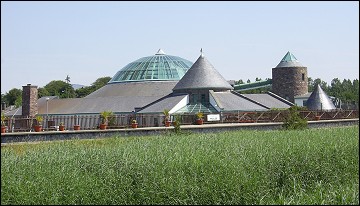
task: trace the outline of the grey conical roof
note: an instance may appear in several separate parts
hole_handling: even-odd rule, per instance
[[[225,90],[232,90],[233,88],[222,76],[204,56],[202,53],[200,56],[183,77],[176,85],[173,89],[174,91],[178,90],[191,89],[202,89]]]
[[[304,67],[297,59],[293,54],[288,51],[281,61],[280,62],[276,67],[276,68],[285,67]]]
[[[336,109],[336,108],[331,100],[328,96],[322,89],[319,84],[318,84],[313,91],[307,101],[306,105],[309,110],[329,110]]]

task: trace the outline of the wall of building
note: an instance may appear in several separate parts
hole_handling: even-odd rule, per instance
[[[308,82],[307,67],[284,67],[282,68],[273,68],[272,71],[272,92],[294,103],[295,103],[294,97],[298,95],[303,95],[307,93],[308,93]]]

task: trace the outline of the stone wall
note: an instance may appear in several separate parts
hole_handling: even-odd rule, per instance
[[[1,134],[1,141],[2,145],[7,143],[26,142],[46,141],[80,139],[94,139],[110,137],[146,136],[147,135],[167,135],[171,132],[174,132],[174,127],[147,127],[145,128],[139,128],[135,129],[129,128],[121,129],[99,130],[58,131],[42,132],[25,132],[5,133]],[[209,133],[239,130],[276,130],[280,129],[283,123],[281,122],[273,122],[269,123],[243,123],[221,124],[188,125],[181,125],[182,131],[190,131],[196,133]],[[308,121],[308,128],[335,127],[359,125],[359,118],[355,119],[344,119],[330,120]]]
[[[307,67],[284,67],[282,68],[273,68],[272,71],[272,92],[294,103],[295,103],[294,96],[301,95],[308,93],[308,82]]]

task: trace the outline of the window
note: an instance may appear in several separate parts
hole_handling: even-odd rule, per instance
[[[306,80],[305,79],[305,75],[306,74],[302,73],[302,81]]]

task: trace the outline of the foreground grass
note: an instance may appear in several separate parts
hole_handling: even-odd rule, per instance
[[[196,134],[123,138],[119,137],[96,140],[80,140],[8,146],[1,148],[1,204],[359,204],[359,126],[341,128],[309,129],[301,131],[242,131],[211,134]]]

